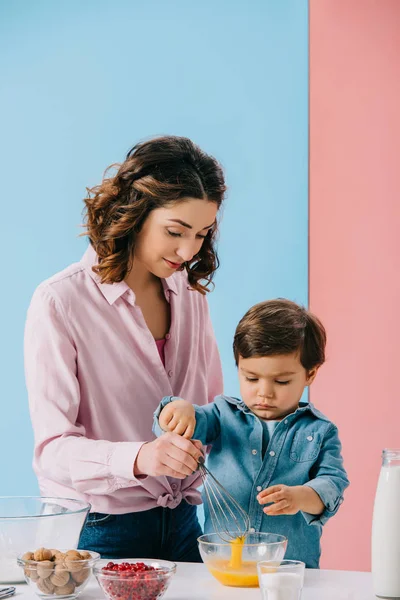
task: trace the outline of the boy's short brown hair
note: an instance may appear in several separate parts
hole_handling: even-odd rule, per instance
[[[237,365],[240,357],[245,358],[287,354],[299,352],[301,365],[308,371],[323,364],[325,360],[326,332],[324,327],[318,318],[303,307],[287,299],[276,299],[259,303],[249,309],[237,326],[234,337],[233,348],[235,359]]]

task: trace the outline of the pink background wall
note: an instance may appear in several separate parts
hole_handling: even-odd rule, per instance
[[[373,503],[382,447],[400,447],[400,103],[400,0],[310,0],[310,307],[325,321],[329,336],[327,361],[311,390],[310,399],[337,423],[340,429],[345,460],[351,482],[343,505],[337,516],[326,526],[323,538],[323,568],[362,570],[370,570],[370,538]]]

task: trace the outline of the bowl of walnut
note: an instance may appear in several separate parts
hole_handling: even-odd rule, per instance
[[[40,548],[34,551],[28,551],[18,558],[18,563],[23,569],[26,582],[32,587],[37,595],[47,600],[64,599],[70,600],[77,597],[85,587],[92,573],[93,567],[100,557],[99,553],[80,550],[61,550]]]

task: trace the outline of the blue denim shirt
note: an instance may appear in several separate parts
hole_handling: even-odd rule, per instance
[[[320,540],[323,524],[338,511],[343,499],[343,493],[349,483],[344,467],[337,427],[310,403],[301,402],[297,410],[277,423],[263,455],[263,423],[240,399],[219,395],[214,402],[204,406],[194,406],[196,414],[196,426],[193,438],[201,440],[203,444],[212,446],[208,459],[208,468],[249,514],[252,531],[278,533],[288,537],[288,545],[285,558],[305,561],[307,568],[319,568],[320,550]],[[314,489],[320,497],[325,506],[323,513],[317,516],[302,512],[293,515],[267,516],[255,497],[262,490],[275,484],[284,484],[289,486],[306,485]],[[177,398],[170,396],[163,399],[155,414],[153,431],[158,436],[163,433],[158,423],[158,417],[163,406]],[[210,515],[205,502],[205,533],[213,531]]]

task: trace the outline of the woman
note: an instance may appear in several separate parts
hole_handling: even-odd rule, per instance
[[[200,503],[196,468],[202,445],[172,433],[155,440],[151,432],[153,413],[163,395],[181,396],[198,403],[207,403],[222,391],[222,372],[205,296],[219,262],[213,245],[217,229],[217,215],[226,189],[220,165],[185,137],[161,137],[134,146],[114,176],[107,178],[86,197],[86,226],[90,244],[80,263],[74,264],[39,285],[29,306],[25,336],[25,364],[31,416],[35,437],[34,466],[42,495],[81,498],[93,506],[78,547],[98,551],[105,557],[153,557],[192,562],[200,561],[196,540],[200,532],[195,505]]]

